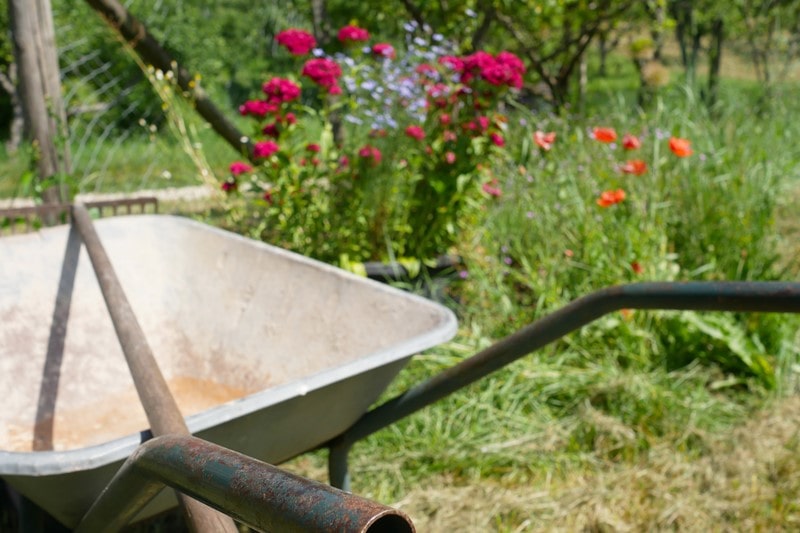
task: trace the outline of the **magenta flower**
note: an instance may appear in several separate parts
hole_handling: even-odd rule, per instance
[[[499,147],[503,147],[505,145],[505,141],[502,135],[498,133],[494,132],[494,133],[490,134],[490,138],[493,144],[494,144]]]
[[[495,197],[499,197],[503,194],[500,188],[496,186],[498,181],[495,179],[490,182],[482,184],[482,190],[491,196]]]
[[[279,150],[278,144],[273,141],[262,141],[254,144],[254,156],[258,158],[268,158]]]
[[[409,125],[405,130],[405,134],[410,137],[419,140],[425,139],[425,132],[421,126],[415,125]]]
[[[391,44],[387,43],[378,43],[373,46],[371,50],[374,55],[381,56],[390,59],[396,59],[396,53],[394,48]]]
[[[276,41],[281,45],[286,47],[291,54],[296,55],[305,55],[316,46],[316,39],[309,33],[302,30],[292,28],[280,32],[276,37]]]
[[[369,32],[365,29],[352,25],[347,25],[339,30],[337,37],[340,42],[344,43],[365,41],[369,40]]]
[[[372,159],[372,165],[374,166],[378,165],[381,161],[382,155],[379,149],[370,145],[366,145],[358,151],[359,158],[360,157],[367,160]]]
[[[263,117],[269,113],[275,113],[279,108],[278,104],[261,100],[250,100],[247,101],[239,107],[239,111],[242,116],[251,115],[257,117]]]
[[[309,143],[311,144],[307,144],[305,149],[310,152],[316,153],[320,152],[321,148],[319,144],[313,143]]]
[[[302,75],[309,78],[315,83],[326,89],[332,94],[340,94],[342,90],[338,87],[337,80],[342,74],[341,69],[337,63],[329,59],[323,58],[315,58],[307,61],[304,66],[302,71]],[[338,88],[338,92],[333,91]]]
[[[238,161],[231,163],[229,170],[233,176],[238,176],[244,173],[252,170],[252,166],[244,162]]]
[[[267,96],[268,103],[278,103],[289,102],[298,98],[301,91],[300,87],[290,80],[276,77],[271,79],[262,85],[262,90]]]

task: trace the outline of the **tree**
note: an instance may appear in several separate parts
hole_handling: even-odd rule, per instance
[[[750,57],[758,79],[766,91],[767,99],[775,78],[775,62],[778,57],[783,58],[783,68],[778,78],[785,75],[791,62],[797,57],[800,50],[800,4],[795,0],[736,0],[736,7],[741,19]]]
[[[555,105],[561,106],[568,102],[571,81],[592,40],[611,22],[619,18],[633,5],[633,1],[615,0],[599,0],[591,2],[584,0],[561,0],[548,2],[509,0],[498,0],[494,5],[497,18],[516,44],[519,52],[526,57],[531,67],[548,87]]]

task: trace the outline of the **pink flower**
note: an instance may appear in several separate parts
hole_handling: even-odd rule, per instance
[[[270,141],[262,141],[254,144],[254,156],[258,158],[268,158],[279,150],[277,143]]]
[[[321,148],[319,144],[314,143],[310,143],[308,144],[307,144],[305,149],[310,152],[316,153],[320,152]]]
[[[440,117],[440,123],[443,125],[449,125],[451,122],[451,115],[446,113],[443,113]]]
[[[482,184],[482,190],[491,196],[495,197],[499,197],[503,194],[500,188],[496,186],[498,181],[495,179],[490,182]]]
[[[421,126],[415,125],[409,125],[405,130],[405,134],[410,137],[418,140],[422,140],[425,136],[425,132]]]
[[[353,25],[349,25],[340,29],[337,36],[339,41],[343,43],[366,41],[369,40],[369,32],[365,29]]]
[[[359,157],[369,160],[370,158],[372,161],[372,165],[377,166],[381,161],[382,155],[379,149],[370,145],[366,145],[358,151]]]
[[[248,172],[252,170],[252,166],[244,162],[238,161],[231,163],[229,170],[233,176],[238,176],[244,173]]]
[[[278,103],[263,101],[265,100],[250,100],[247,101],[239,107],[239,111],[242,116],[251,115],[257,117],[263,117],[269,113],[275,113],[279,108]]]
[[[446,142],[455,142],[457,139],[457,135],[454,131],[450,130],[444,130],[443,133],[443,140]]]
[[[442,65],[446,66],[453,70],[457,72],[462,72],[464,69],[464,61],[458,57],[452,56],[443,56],[439,58],[438,62]]]
[[[533,138],[536,145],[548,152],[552,147],[556,139],[556,132],[550,132],[546,133],[541,131],[537,131],[533,134]]]
[[[396,59],[396,53],[394,48],[391,44],[387,43],[378,43],[373,46],[371,50],[374,55],[381,56],[390,59]]]
[[[289,102],[298,98],[301,91],[300,87],[290,80],[281,78],[273,78],[263,84],[262,89],[267,96],[270,103],[278,103]]]
[[[295,114],[291,112],[288,113],[287,113],[282,117],[278,118],[279,122],[284,123],[290,125],[296,124],[297,123],[297,119]]]
[[[334,85],[329,88],[328,93],[331,95],[338,95],[342,94],[342,92],[341,87],[337,85]]]
[[[486,131],[489,128],[490,124],[490,120],[488,117],[484,116],[480,116],[477,118],[477,122],[480,127],[482,131]]]
[[[281,45],[286,47],[291,54],[296,55],[305,55],[316,46],[316,40],[311,34],[302,30],[292,28],[280,32],[276,37],[276,41]]]
[[[456,159],[456,154],[451,151],[447,151],[445,155],[445,159],[448,164],[452,164],[455,163]]]
[[[302,75],[309,78],[315,83],[328,90],[329,94],[340,94],[341,90],[337,84],[337,79],[342,75],[341,69],[337,63],[331,60],[324,58],[315,58],[307,61],[302,70]],[[338,88],[338,92],[333,91]]]
[[[505,141],[502,135],[498,133],[495,132],[490,135],[490,138],[493,143],[494,144],[499,147],[503,147],[505,145]]]
[[[235,191],[237,188],[237,184],[235,180],[231,179],[226,181],[221,184],[221,188],[224,192],[229,193]]]

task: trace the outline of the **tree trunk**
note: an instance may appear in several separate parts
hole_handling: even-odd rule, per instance
[[[598,76],[604,79],[607,75],[607,58],[609,50],[608,43],[608,35],[605,31],[599,33],[598,37],[599,41],[599,48],[600,60],[598,72]]]
[[[9,66],[7,73],[0,73],[0,85],[9,94],[12,111],[12,119],[9,128],[9,138],[6,144],[6,153],[13,154],[17,152],[21,144],[24,133],[24,116],[18,89],[17,65],[13,61]]]
[[[311,0],[311,11],[313,32],[319,46],[323,47],[329,43],[331,39],[331,30],[327,11],[326,0]]]
[[[714,106],[718,99],[719,76],[721,64],[723,37],[724,39],[724,22],[722,18],[715,18],[711,25],[711,40],[709,52],[709,64],[708,81],[706,97],[706,104],[710,107]]]

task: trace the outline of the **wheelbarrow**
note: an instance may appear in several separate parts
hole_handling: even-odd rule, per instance
[[[103,219],[92,224],[175,400],[192,435],[261,461],[277,464],[328,441],[352,425],[380,395],[413,354],[451,338],[457,329],[454,314],[441,305],[279,249],[182,218],[154,214]],[[50,228],[31,234],[0,238],[0,386],[7,394],[0,411],[0,474],[7,484],[67,527],[75,527],[128,457],[149,437],[147,412],[138,402],[136,388],[104,300],[105,289],[96,276],[76,225]],[[164,491],[137,514],[141,519],[176,505],[172,492]]]
[[[175,396],[193,435],[275,465],[314,448],[329,447],[331,484],[349,490],[347,456],[353,443],[608,313],[622,308],[800,312],[800,284],[771,282],[647,283],[610,287],[585,296],[374,409],[365,412],[414,353],[450,339],[457,325],[451,312],[438,305],[281,250],[187,220],[161,216],[137,216],[98,221],[95,225]],[[0,240],[0,318],[13,326],[0,333],[0,375],[6,390],[22,391],[4,411],[5,438],[0,447],[0,475],[14,488],[69,527],[76,525],[126,458],[148,439],[147,420],[136,403],[132,385],[99,292],[74,231],[64,227]],[[139,511],[139,498],[117,499],[127,514],[142,518],[175,505],[174,497],[164,492]],[[192,491],[191,483],[178,487]]]

